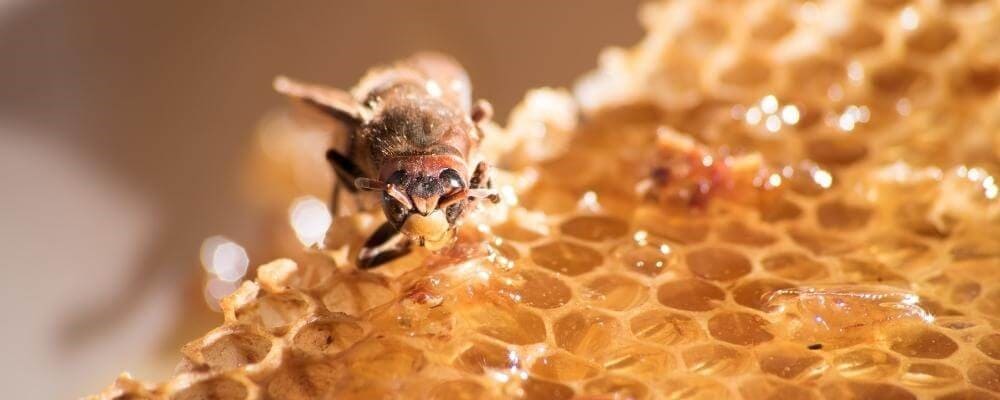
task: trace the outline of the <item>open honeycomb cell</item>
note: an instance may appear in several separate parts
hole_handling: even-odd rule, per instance
[[[381,219],[377,211],[336,219],[323,245],[306,248],[276,238],[275,249],[288,258],[259,267],[257,275],[222,301],[223,324],[185,346],[175,376],[153,385],[122,375],[95,399],[824,399],[1000,399],[1000,117],[999,2],[987,0],[876,0],[810,1],[672,0],[647,4],[640,14],[648,35],[632,49],[610,49],[601,55],[598,69],[579,80],[574,97],[534,91],[515,111],[507,127],[491,126],[490,135],[510,142],[484,152],[494,156],[503,201],[466,218],[454,246],[436,253],[420,249],[374,270],[358,270],[352,261],[359,244]],[[294,153],[282,159],[263,158],[256,170],[296,170],[300,182],[321,182],[330,175],[322,164],[303,168]],[[309,151],[298,127],[264,122],[261,133]],[[288,203],[274,206],[281,217]]]

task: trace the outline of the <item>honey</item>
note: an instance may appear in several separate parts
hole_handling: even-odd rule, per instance
[[[1000,5],[994,1],[851,0],[838,2],[678,0],[647,4],[640,15],[649,35],[632,49],[610,49],[601,55],[599,68],[582,79],[572,100],[562,91],[535,91],[513,114],[506,130],[494,125],[486,152],[510,169],[497,179],[504,201],[466,221],[455,246],[435,254],[421,249],[370,272],[354,268],[351,255],[378,218],[377,213],[334,218],[322,246],[275,245],[289,258],[267,264],[223,302],[224,324],[186,346],[175,377],[150,385],[123,375],[96,399],[306,399],[310,398],[551,399],[590,398],[649,399],[994,399],[1000,396],[1000,133]],[[262,164],[307,175],[277,180],[307,182],[303,191],[321,195],[325,165],[290,151]],[[303,152],[315,151],[316,138],[293,123],[270,120],[261,129]]]

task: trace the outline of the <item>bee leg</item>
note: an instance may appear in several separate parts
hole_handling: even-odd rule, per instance
[[[351,160],[334,149],[329,149],[325,156],[332,166],[337,177],[337,182],[334,183],[333,196],[331,202],[331,208],[335,215],[340,215],[344,204],[341,203],[340,194],[342,187],[352,194],[356,194],[358,190],[354,183],[356,178],[363,176],[361,169]],[[358,210],[363,209],[360,198],[355,195],[356,205]]]
[[[385,222],[368,238],[359,252],[357,264],[360,269],[369,269],[374,268],[403,256],[409,253],[411,249],[411,241],[404,235],[398,231],[389,223]]]
[[[488,173],[489,167],[486,163],[481,161],[477,165],[470,179],[470,188],[475,189],[484,187],[484,183],[488,180]]]
[[[470,189],[492,189],[492,180],[489,174],[489,165],[485,162],[479,162],[470,180]],[[499,195],[493,191],[487,198],[493,203],[498,203],[500,199]]]
[[[354,184],[355,179],[363,176],[363,172],[351,159],[334,149],[329,149],[325,156],[332,166],[340,183],[348,190],[352,193],[356,193],[358,190]]]
[[[493,114],[493,107],[488,101],[480,99],[473,106],[470,113],[470,116],[474,123],[479,124],[488,121],[492,118]]]
[[[333,183],[333,187],[331,197],[331,204],[330,206],[333,216],[336,217],[341,215],[341,206],[340,202],[341,188],[341,184],[339,181]]]

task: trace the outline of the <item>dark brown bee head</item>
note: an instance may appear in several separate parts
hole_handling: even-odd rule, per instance
[[[466,171],[465,163],[456,158],[438,155],[423,155],[402,158],[388,165],[384,170],[382,182],[360,177],[355,183],[360,190],[382,190],[382,208],[387,219],[396,229],[423,244],[439,242],[446,239],[464,212],[470,198],[482,195],[483,190],[471,189]]]

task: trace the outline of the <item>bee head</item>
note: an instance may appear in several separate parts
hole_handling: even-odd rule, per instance
[[[389,222],[398,230],[421,243],[440,241],[447,237],[463,212],[468,196],[468,180],[458,169],[448,167],[429,170],[420,168],[395,170],[382,181],[375,181],[365,178],[356,179],[355,185],[364,190],[382,190],[381,202],[384,214]]]

